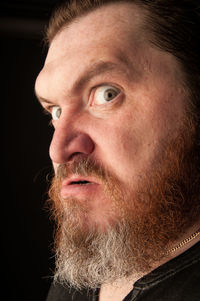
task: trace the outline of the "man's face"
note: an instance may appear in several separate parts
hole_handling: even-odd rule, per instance
[[[37,94],[43,98],[42,105],[54,115],[59,114],[58,120],[52,120],[55,130],[50,149],[50,154],[56,172],[59,164],[71,161],[77,156],[83,155],[99,162],[116,177],[124,189],[136,189],[143,176],[157,166],[158,158],[162,157],[166,141],[176,136],[181,125],[181,121],[184,111],[184,104],[183,95],[180,85],[180,77],[177,70],[175,60],[172,56],[154,49],[150,45],[141,29],[141,13],[129,4],[113,5],[101,9],[73,23],[56,36],[50,47],[44,67],[37,80],[36,85]],[[103,214],[111,205],[104,194],[102,185],[98,179],[90,177],[82,178],[72,174],[65,182],[61,194],[63,198],[70,196],[80,199],[91,199],[91,218],[100,225],[106,222]],[[90,185],[68,185],[68,181],[85,180],[95,183]]]
[[[142,27],[144,23],[143,13],[136,7],[130,4],[112,4],[97,10],[75,21],[58,33],[51,43],[45,64],[36,81],[36,92],[39,97],[44,108],[51,113],[54,119],[52,122],[55,129],[50,148],[50,154],[58,179],[56,179],[52,188],[56,207],[60,208],[60,216],[65,209],[70,228],[66,223],[67,232],[74,225],[76,229],[75,241],[82,232],[80,243],[87,232],[95,228],[98,233],[102,233],[113,227],[121,220],[132,223],[132,232],[136,231],[132,240],[137,241],[136,236],[143,233],[144,248],[148,238],[147,232],[162,230],[170,227],[171,219],[167,220],[169,214],[167,207],[162,207],[162,198],[166,191],[163,183],[169,183],[169,178],[173,183],[172,167],[176,165],[179,156],[181,152],[176,143],[176,139],[180,138],[183,132],[185,116],[185,94],[182,88],[182,80],[178,65],[174,57],[153,47],[148,40],[148,35]],[[159,218],[162,226],[162,213],[163,217],[163,228],[158,224]],[[145,220],[147,223],[145,233]],[[163,237],[167,237],[164,232]]]

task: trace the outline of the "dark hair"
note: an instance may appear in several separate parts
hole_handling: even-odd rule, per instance
[[[122,3],[126,2],[133,3],[143,8],[146,17],[145,28],[151,32],[150,39],[153,44],[160,49],[171,53],[176,57],[179,62],[183,72],[186,86],[194,107],[193,109],[198,117],[198,121],[199,123],[200,109],[200,0],[124,0],[71,0],[69,1],[62,1],[56,9],[50,20],[46,36],[49,43],[51,42],[54,37],[65,25],[70,23],[75,19],[84,15],[99,7],[104,6],[107,4],[120,2]]]

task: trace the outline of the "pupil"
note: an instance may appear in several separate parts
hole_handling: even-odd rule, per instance
[[[117,92],[113,90],[107,90],[104,95],[105,99],[108,100],[112,100],[117,94]]]

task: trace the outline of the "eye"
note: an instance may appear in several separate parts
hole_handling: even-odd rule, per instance
[[[97,87],[95,91],[94,92],[93,96],[92,105],[102,105],[112,101],[120,92],[120,90],[115,87],[107,85],[102,86],[98,87]]]
[[[60,107],[58,106],[53,106],[51,111],[52,119],[54,120],[58,120],[60,118],[61,114],[61,112],[62,112]]]

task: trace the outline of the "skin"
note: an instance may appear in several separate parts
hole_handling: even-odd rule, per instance
[[[53,106],[59,106],[63,112],[58,120],[52,120],[55,130],[50,148],[50,155],[56,172],[58,164],[67,162],[77,153],[89,156],[99,161],[115,175],[126,189],[131,186],[137,187],[137,183],[143,174],[155,166],[157,156],[161,155],[161,143],[176,134],[180,126],[184,110],[184,95],[179,80],[176,61],[171,55],[152,48],[145,38],[145,33],[141,34],[139,12],[136,8],[129,4],[109,5],[106,10],[100,9],[72,24],[57,35],[51,45],[44,66],[37,79],[35,89],[43,107],[51,113]],[[116,68],[95,75],[86,83],[73,89],[77,79],[96,64],[102,61],[116,63]],[[95,87],[105,85],[119,88],[120,94],[109,103],[101,104],[96,100],[98,92]],[[130,18],[133,25],[131,30],[129,23]],[[133,22],[132,14],[136,14]]]
[[[131,187],[136,189],[139,182],[143,175],[156,166],[157,158],[162,155],[164,142],[174,137],[180,128],[185,111],[185,95],[181,82],[181,73],[178,65],[174,57],[153,47],[148,40],[148,35],[142,28],[144,16],[142,10],[131,4],[123,3],[109,5],[105,8],[101,8],[73,22],[56,35],[50,46],[44,66],[37,79],[35,87],[36,93],[43,107],[51,114],[57,105],[62,111],[59,119],[51,121],[55,129],[50,148],[50,155],[56,173],[58,165],[72,160],[77,154],[91,157],[99,161],[118,178],[125,190]],[[103,197],[103,188],[99,185],[93,192],[93,201],[90,205],[92,209],[91,220],[95,220],[101,228],[107,223],[106,218],[102,218],[104,210],[109,210],[110,202]],[[118,94],[111,102],[103,103],[99,102],[99,87],[106,86],[116,87]],[[112,293],[113,300],[121,300],[132,287],[131,283],[126,285],[121,293],[115,288]],[[114,65],[105,70],[92,71],[86,81],[87,70],[95,68],[100,62],[110,62]],[[107,287],[101,295],[100,300],[110,300],[110,288]],[[83,193],[79,191],[77,198],[81,198]],[[79,81],[81,76],[85,76],[85,80]]]

